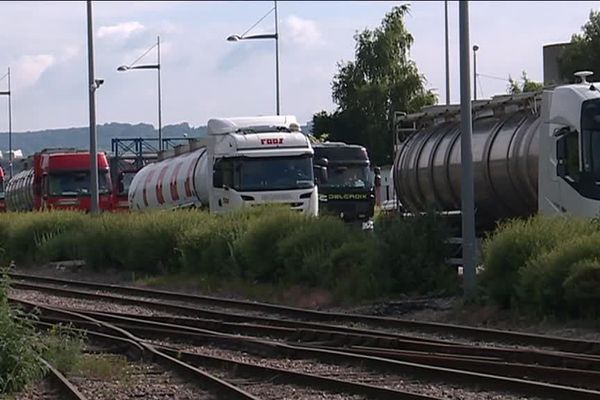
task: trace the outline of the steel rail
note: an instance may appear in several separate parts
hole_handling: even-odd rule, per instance
[[[13,281],[10,286],[17,289],[31,290],[86,299],[101,299],[128,305],[140,305],[166,312],[193,316],[199,318],[230,322],[250,323],[256,322],[283,327],[313,329],[326,331],[351,333],[362,335],[376,335],[380,337],[385,337],[435,343],[453,343],[449,341],[429,338],[424,338],[412,335],[404,335],[385,331],[361,329],[329,324],[267,317],[243,315],[212,310],[200,309],[187,305],[168,303],[152,300],[123,297],[113,294],[84,291],[40,284],[36,284]],[[181,316],[177,318],[185,318]]]
[[[454,353],[458,352],[467,354],[494,357],[505,357],[506,361],[521,362],[539,362],[546,365],[570,367],[581,369],[599,369],[600,360],[597,356],[585,354],[555,353],[521,349],[517,350],[488,347],[475,347],[467,345],[460,346],[450,342],[439,341],[437,347],[435,341],[431,342],[427,340],[414,340],[411,336],[409,340],[400,339],[389,342],[384,338],[379,339],[387,342],[385,346],[397,348],[404,345],[406,349],[421,349],[434,348],[438,350],[429,350],[443,352],[439,349],[445,348],[447,352]],[[62,294],[73,297],[101,299],[124,304],[141,305],[158,310],[176,313],[182,313],[190,315],[207,315],[225,318],[232,317],[251,321],[258,320],[262,321],[266,318],[258,317],[250,317],[205,310],[201,310],[187,306],[155,301],[122,297],[116,295],[77,290],[45,285],[16,282],[12,282],[12,286],[16,288],[30,289],[45,292]],[[329,345],[344,346],[344,341],[330,341]],[[278,319],[267,319],[267,323],[277,323]],[[288,326],[292,326],[296,321],[288,321]],[[383,335],[390,335],[384,331]]]
[[[410,400],[440,399],[435,397],[380,387],[368,384],[352,382],[334,378],[299,372],[278,368],[257,365],[240,361],[231,360],[225,358],[168,349],[167,347],[157,346],[166,353],[179,357],[187,362],[197,365],[208,365],[213,367],[230,369],[235,371],[237,375],[264,378],[271,382],[283,384],[304,385],[330,391],[362,395],[369,398],[387,400],[403,399]]]
[[[48,372],[48,377],[54,387],[62,394],[61,399],[78,400],[87,400],[87,398],[78,390],[76,386],[71,383],[62,373],[41,357],[42,364],[47,368]]]
[[[66,315],[72,317],[78,321],[85,321],[90,324],[118,333],[122,336],[140,344],[144,351],[151,357],[152,361],[161,365],[167,369],[175,370],[180,374],[190,378],[204,390],[208,387],[215,392],[224,395],[227,399],[242,400],[259,400],[257,397],[221,379],[162,352],[156,349],[150,344],[144,342],[135,336],[123,329],[112,324],[81,314],[35,303],[19,301],[20,303],[42,311],[49,311],[50,313]],[[9,295],[9,300],[14,300]]]
[[[516,378],[526,377],[530,379],[535,379],[557,384],[598,388],[600,384],[600,371],[569,368],[561,368],[532,364],[512,363],[497,359],[480,357],[470,357],[466,355],[431,352],[427,351],[379,349],[362,346],[354,346],[342,349],[332,347],[311,345],[310,347],[334,351],[339,350],[350,353],[367,355],[395,360],[412,362],[427,365],[457,369]],[[200,343],[204,343],[213,333],[204,329],[188,329],[189,327],[154,322],[150,321],[146,322],[120,316],[113,316],[101,313],[92,312],[88,314],[100,319],[107,316],[111,323],[130,331],[136,331],[138,335],[159,338],[178,338],[179,340],[195,342],[196,334],[200,334]],[[240,343],[253,338],[236,337]]]
[[[139,296],[147,296],[191,303],[235,308],[272,313],[277,313],[296,318],[323,321],[332,321],[368,324],[392,328],[414,330],[438,334],[451,334],[478,340],[483,340],[535,346],[551,347],[562,351],[595,354],[600,354],[600,343],[592,341],[580,340],[545,335],[466,326],[442,323],[414,321],[395,318],[311,310],[294,307],[257,302],[221,298],[210,296],[186,294],[161,290],[80,281],[16,273],[10,273],[10,278],[82,287],[99,290],[106,290]]]
[[[435,380],[448,381],[469,386],[475,385],[479,388],[514,392],[531,396],[541,396],[558,399],[595,399],[600,398],[600,392],[595,390],[578,388],[554,384],[474,372],[449,368],[433,366],[409,362],[356,354],[334,350],[330,350],[297,346],[287,344],[270,342],[263,340],[243,338],[243,340],[249,340],[264,346],[269,346],[279,350],[282,354],[286,354],[301,358],[313,358],[323,362],[334,363],[348,363],[352,365],[359,364],[382,371],[399,373],[426,377]],[[138,335],[145,332],[154,331],[164,340],[165,336],[159,333],[158,328],[142,328],[133,326],[126,329],[122,327],[116,327],[131,336],[134,335],[128,331],[134,332]],[[227,334],[212,332],[216,336],[228,337],[238,341],[242,338]],[[191,332],[181,332],[182,335],[191,335]],[[93,318],[82,316],[93,321]],[[151,345],[142,342],[146,347]],[[117,325],[107,324],[113,327]]]
[[[153,326],[161,329],[161,334],[168,334],[181,340],[188,340],[193,338],[187,333],[212,334],[216,331],[220,333],[241,334],[260,334],[295,341],[303,340],[309,342],[305,345],[315,345],[311,342],[319,341],[323,345],[342,347],[349,345],[355,346],[359,345],[382,348],[386,350],[390,349],[411,350],[477,357],[482,357],[520,363],[537,363],[548,366],[562,366],[566,368],[600,370],[600,358],[578,354],[553,352],[525,349],[509,349],[489,347],[478,347],[466,345],[444,343],[424,342],[367,335],[358,335],[315,330],[294,330],[279,327],[236,324],[232,326],[212,321],[197,320],[195,324],[187,325],[160,321],[179,321],[178,317],[133,316],[129,314],[109,313],[76,309],[71,311],[116,324],[127,324],[127,329],[132,329],[136,326]],[[165,304],[159,303],[160,308]],[[193,320],[185,319],[188,323]],[[223,326],[230,326],[224,330]]]
[[[167,347],[153,345],[142,341],[130,332],[115,325],[103,322],[82,314],[65,311],[64,315],[80,318],[64,319],[65,322],[72,322],[77,325],[83,322],[84,326],[100,326],[124,334],[126,338],[110,335],[100,332],[84,329],[87,335],[133,347],[136,349],[140,347],[152,353],[153,356],[160,356],[159,363],[167,361],[171,368],[175,365],[179,365],[183,372],[192,373],[197,380],[197,374],[210,375],[181,360],[205,360],[201,364],[233,370],[236,375],[250,375],[254,377],[268,377],[270,382],[281,384],[303,384],[310,387],[352,394],[359,394],[366,395],[370,398],[385,400],[397,399],[402,400],[442,400],[437,397],[422,395],[405,391],[346,381],[306,373],[302,373],[230,360],[218,357],[204,356],[199,355],[195,357],[191,354],[171,350]],[[58,315],[62,313],[61,309],[26,302],[30,306]],[[228,386],[232,389],[242,392],[242,390],[219,378],[213,377],[221,386]],[[248,399],[259,400],[255,397],[231,397],[231,392],[227,392],[227,399]],[[217,387],[218,390],[222,391],[222,387]],[[44,322],[37,322],[48,326]],[[214,386],[213,381],[208,383]]]

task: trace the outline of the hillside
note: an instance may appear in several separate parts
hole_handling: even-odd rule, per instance
[[[12,132],[13,150],[22,150],[24,157],[45,148],[65,147],[83,149],[89,148],[89,131],[88,127],[70,128],[20,132]],[[99,126],[97,130],[98,149],[102,151],[111,151],[111,138],[157,138],[157,130],[150,124],[107,123]],[[190,127],[188,123],[164,126],[162,130],[163,137],[181,137],[185,134],[189,137],[200,137],[206,134],[206,126]],[[0,152],[5,153],[8,149],[8,133],[3,131],[0,135]]]

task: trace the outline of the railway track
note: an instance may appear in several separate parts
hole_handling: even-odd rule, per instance
[[[140,337],[143,330],[124,329],[120,326],[93,318],[81,313],[30,303],[22,305],[34,306],[41,311],[41,324],[46,327],[53,323],[67,322],[82,328],[93,339],[105,345],[109,342],[122,349],[126,348],[140,357],[149,358],[170,369],[175,369],[185,376],[190,376],[196,380],[204,387],[208,386],[212,391],[226,399],[257,399],[257,397],[229,382],[239,382],[241,378],[259,378],[261,387],[268,383],[276,385],[303,385],[307,387],[315,387],[321,390],[330,391],[334,394],[345,393],[351,396],[363,396],[374,399],[392,399],[433,400],[439,397],[427,396],[370,385],[352,382],[305,373],[300,373],[241,362],[217,357],[186,353],[163,346],[157,346]],[[217,374],[230,378],[218,378]],[[57,314],[67,318],[56,318]],[[45,318],[45,315],[54,315],[50,318]]]
[[[45,360],[42,359],[42,363],[44,364],[48,371],[48,378],[57,392],[56,397],[60,399],[77,400],[86,400],[86,397],[78,390],[76,386],[72,383],[60,372]]]
[[[167,346],[160,345],[155,349],[167,356],[175,355],[189,364],[212,365],[246,374],[242,376],[227,376],[227,382],[237,382],[241,379],[276,379],[279,385],[307,380],[321,390],[368,398],[410,398],[374,383],[352,382],[320,375],[300,378],[297,371],[286,369],[287,373],[263,365],[241,364],[234,361],[186,350],[182,343],[198,346],[215,346],[239,352],[267,355],[279,354],[294,360],[316,360],[322,364],[345,365],[360,365],[375,371],[381,376],[386,373],[415,376],[431,381],[453,382],[457,385],[472,386],[546,398],[600,398],[600,357],[586,352],[599,343],[515,333],[520,342],[531,336],[536,343],[552,344],[561,351],[510,347],[506,348],[459,344],[451,341],[354,328],[336,324],[299,319],[297,315],[290,319],[266,317],[265,304],[248,315],[201,309],[202,301],[194,307],[182,299],[191,296],[159,291],[158,300],[148,300],[155,291],[126,287],[121,292],[118,286],[107,285],[119,294],[107,294],[108,286],[79,282],[69,286],[69,281],[34,276],[35,284],[24,275],[13,275],[13,287],[29,291],[33,290],[66,296],[141,305],[150,308],[157,307],[172,314],[107,312],[85,309],[72,310],[36,305],[45,311],[42,319],[49,323],[70,322],[99,336],[98,326],[111,326],[110,331],[130,341],[127,349],[137,348],[142,354],[152,340],[170,340]],[[420,393],[400,392],[407,396],[428,396]],[[27,308],[37,306],[20,300]],[[90,292],[98,289],[105,293]],[[265,393],[263,388],[255,393]]]
[[[272,304],[174,292],[126,286],[96,283],[16,273],[12,273],[8,276],[14,280],[13,286],[25,289],[42,290],[51,293],[62,293],[85,298],[104,298],[113,301],[117,300],[115,294],[120,294],[123,302],[127,302],[134,297],[158,300],[165,300],[170,303],[163,303],[163,311],[186,315],[186,304],[191,315],[237,322],[248,322],[255,321],[267,324],[272,323],[281,326],[287,323],[281,317],[302,321],[310,328],[326,327],[330,329],[337,322],[338,329],[350,332],[373,332],[373,329],[362,329],[339,325],[340,323],[361,325],[412,332],[433,333],[438,339],[426,338],[413,335],[405,335],[387,331],[376,332],[396,337],[418,340],[445,342],[439,336],[450,336],[477,341],[536,347],[551,348],[560,351],[600,355],[600,342],[494,329],[430,322],[425,322],[357,314],[325,312]],[[231,313],[232,308],[254,313],[242,314]],[[138,304],[153,305],[142,300],[138,299],[128,304]],[[209,307],[228,309],[227,313]],[[299,321],[292,321],[293,327],[299,327]],[[154,301],[154,306],[158,309],[160,302]],[[188,305],[202,306],[206,308],[199,309]],[[85,289],[87,291],[71,289],[67,287]],[[90,291],[106,292],[92,294]]]

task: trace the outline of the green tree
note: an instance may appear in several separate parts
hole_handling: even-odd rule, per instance
[[[509,84],[507,90],[508,94],[517,94],[522,93],[533,92],[538,91],[543,89],[543,83],[533,81],[528,78],[526,73],[527,72],[523,71],[521,77],[521,82],[512,79],[512,78],[509,74]]]
[[[559,59],[559,69],[562,77],[570,82],[574,82],[576,79],[573,74],[578,71],[587,70],[594,72],[596,81],[600,75],[600,11],[590,11],[589,20],[582,28],[582,33],[573,35],[569,46],[564,51]]]
[[[392,124],[394,111],[416,112],[426,105],[436,104],[436,96],[424,87],[425,79],[409,56],[410,48],[414,40],[405,25],[404,20],[409,10],[409,5],[401,5],[393,8],[383,19],[380,26],[372,30],[366,29],[360,33],[355,34],[355,60],[338,64],[338,73],[333,77],[332,96],[338,110],[332,113],[321,111],[313,116],[313,130],[316,138],[325,133],[329,134],[329,139],[362,144],[368,148],[371,159],[378,164],[391,163],[393,154]]]

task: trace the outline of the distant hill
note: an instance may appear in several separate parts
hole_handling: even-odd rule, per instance
[[[84,149],[89,149],[89,127],[77,127],[75,128],[53,129],[36,131],[18,132],[13,132],[12,139],[12,150],[22,150],[24,157],[42,149],[62,147]],[[97,127],[97,142],[99,151],[111,151],[111,139],[116,138],[158,138],[158,131],[150,124],[107,123]],[[185,134],[189,137],[200,137],[206,135],[206,126],[192,127],[186,122],[180,124],[164,126],[162,130],[162,138],[175,137],[181,137]],[[0,135],[0,150],[3,154],[7,154],[8,146],[8,133],[3,131]]]

